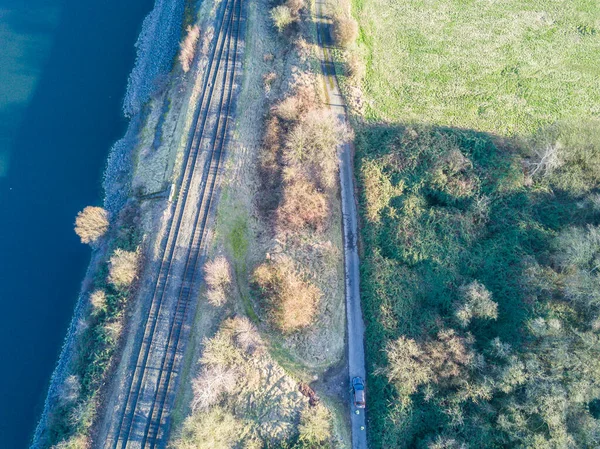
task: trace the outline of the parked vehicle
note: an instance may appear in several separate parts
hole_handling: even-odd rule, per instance
[[[363,380],[359,377],[353,377],[352,382],[353,396],[354,406],[358,408],[365,408],[366,404],[365,389]]]

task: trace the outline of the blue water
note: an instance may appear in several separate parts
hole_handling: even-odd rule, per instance
[[[127,124],[122,116],[121,107],[128,75],[135,59],[134,44],[143,19],[152,7],[152,0],[0,0],[0,449],[26,448],[42,408],[48,383],[64,338],[90,254],[89,248],[80,244],[72,231],[75,214],[87,204],[102,204],[101,178],[107,154],[113,142],[123,135]]]

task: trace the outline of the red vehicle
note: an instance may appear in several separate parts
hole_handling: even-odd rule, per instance
[[[353,401],[356,408],[365,408],[366,404],[364,381],[359,377],[354,377],[352,380],[353,397]]]

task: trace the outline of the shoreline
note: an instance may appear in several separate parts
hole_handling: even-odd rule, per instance
[[[153,8],[143,21],[142,28],[135,44],[137,51],[136,60],[127,80],[127,89],[123,99],[123,114],[130,119],[124,136],[115,142],[108,153],[101,182],[104,193],[103,204],[112,216],[116,216],[131,196],[130,188],[134,173],[133,156],[139,141],[140,134],[143,130],[146,113],[144,107],[150,100],[154,92],[160,88],[157,82],[161,77],[168,82],[178,47],[186,0],[156,0]],[[57,404],[60,388],[69,374],[69,365],[73,359],[79,325],[88,312],[86,297],[98,268],[105,259],[109,246],[107,241],[97,248],[93,248],[68,328],[54,369],[50,377],[43,408],[30,441],[30,449],[47,447],[46,434],[49,414]],[[165,24],[160,20],[166,20],[170,33],[158,33],[162,39],[153,39],[157,29]]]

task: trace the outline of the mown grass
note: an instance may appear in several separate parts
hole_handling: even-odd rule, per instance
[[[556,2],[551,0],[490,2],[449,0],[414,0],[403,3],[385,0],[353,0],[353,12],[361,25],[357,51],[368,65],[362,87],[366,108],[363,117],[354,117],[356,136],[356,172],[359,186],[364,254],[362,265],[362,301],[367,326],[366,341],[368,368],[370,442],[373,448],[427,447],[434,436],[450,430],[480,448],[493,444],[492,438],[479,442],[475,430],[448,425],[449,418],[437,405],[418,394],[409,408],[400,406],[398,392],[378,370],[386,367],[385,343],[404,335],[421,342],[452,321],[460,287],[474,279],[486,285],[499,307],[497,322],[477,322],[472,330],[479,350],[496,337],[522,352],[528,344],[527,320],[544,308],[531,297],[526,270],[532,265],[551,266],[553,241],[565,228],[599,224],[600,217],[590,205],[600,186],[600,141],[598,67],[600,3],[589,1]],[[545,176],[529,177],[527,167],[536,151],[548,143],[560,146],[561,167]],[[463,410],[466,416],[477,408],[471,404]],[[495,419],[481,414],[481,422]]]
[[[367,114],[369,118],[405,122],[410,121],[469,128],[505,135],[531,133],[548,122],[576,117],[598,116],[600,109],[597,56],[600,51],[600,4],[592,0],[561,1],[543,0],[532,2],[521,0],[508,0],[500,2],[464,0],[414,0],[403,2],[391,0],[354,0],[355,15],[361,24],[360,40],[367,64],[367,79],[364,87],[368,100]]]

